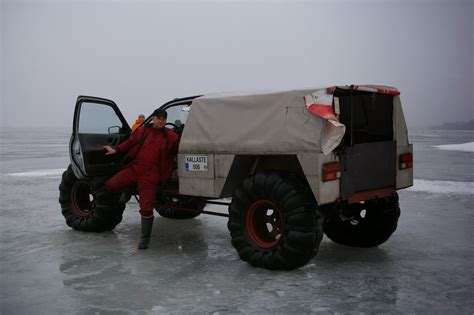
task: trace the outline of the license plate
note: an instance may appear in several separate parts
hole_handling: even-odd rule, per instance
[[[208,163],[207,156],[205,155],[186,155],[185,158],[185,170],[188,171],[208,171]]]

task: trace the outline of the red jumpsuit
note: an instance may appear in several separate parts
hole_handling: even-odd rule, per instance
[[[132,134],[130,138],[122,143],[116,148],[119,152],[126,153],[145,139],[134,160],[105,183],[107,189],[112,192],[118,192],[129,186],[138,184],[138,190],[140,198],[140,214],[145,217],[152,217],[158,184],[165,185],[173,171],[174,165],[174,157],[177,153],[178,149],[178,135],[173,131],[167,128],[161,130],[153,128],[141,128]]]

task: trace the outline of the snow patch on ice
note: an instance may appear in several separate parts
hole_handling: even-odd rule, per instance
[[[470,195],[474,194],[474,182],[467,182],[445,181],[434,180],[414,179],[414,186],[408,188],[409,191],[413,191],[426,192],[436,194],[449,194]]]
[[[455,144],[439,145],[433,147],[440,149],[441,150],[461,151],[466,152],[474,152],[474,142],[467,142],[469,143]]]
[[[8,173],[6,174],[7,176],[20,177],[45,177],[60,176],[64,171],[64,169],[47,169],[45,170],[36,170],[25,172]]]

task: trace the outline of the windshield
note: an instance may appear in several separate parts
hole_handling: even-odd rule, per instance
[[[184,125],[188,117],[190,107],[185,105],[177,105],[166,109],[168,115],[167,120],[167,122],[172,123],[178,126],[179,127],[182,125]]]

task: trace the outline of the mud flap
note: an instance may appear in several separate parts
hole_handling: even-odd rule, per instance
[[[395,187],[396,183],[396,172],[397,164],[396,141],[388,141],[384,142],[378,142],[357,144],[346,148],[345,152],[341,157],[341,198],[346,199],[359,192],[377,189],[387,187]]]

